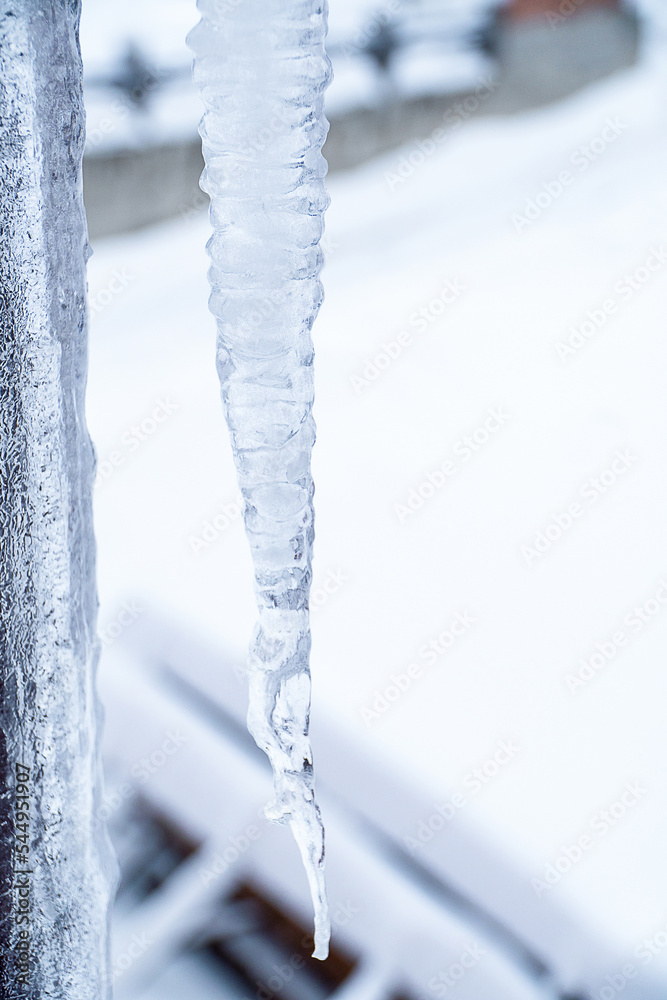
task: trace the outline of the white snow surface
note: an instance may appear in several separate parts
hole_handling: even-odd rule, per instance
[[[667,637],[667,604],[636,628],[632,610],[652,599],[667,576],[667,479],[665,475],[667,258],[631,296],[623,277],[663,258],[667,201],[667,117],[664,70],[650,61],[556,107],[514,118],[471,121],[420,158],[408,147],[331,181],[325,304],[315,326],[317,397],[315,594],[320,594],[313,617],[313,731],[326,713],[359,734],[441,802],[460,789],[466,773],[488,760],[501,740],[512,740],[520,750],[465,806],[523,865],[527,879],[544,877],[545,866],[585,835],[593,844],[549,892],[568,902],[619,946],[632,950],[666,925],[667,867],[661,833],[667,824],[664,650]],[[243,655],[255,616],[250,555],[234,505],[237,489],[214,365],[215,327],[207,307],[207,219],[196,215],[138,235],[97,244],[89,269],[92,312],[88,419],[100,459],[96,505],[102,628],[117,621],[122,600],[158,608]],[[610,299],[617,308],[566,362],[554,347]],[[576,501],[581,513],[529,567],[521,550]],[[627,641],[573,694],[565,678],[621,630]],[[401,524],[395,510],[449,459],[455,471]],[[574,179],[519,233],[512,219],[568,169]],[[457,613],[475,620],[431,666],[419,650],[448,628]],[[468,460],[461,440],[483,426],[491,409],[502,412],[485,444]],[[583,171],[575,151],[609,131],[609,119],[618,133]],[[589,480],[612,468],[618,450],[631,457],[615,464],[614,484],[591,501]],[[628,782],[640,790],[614,813],[604,835],[595,816],[619,801]],[[385,369],[358,393],[351,382],[377,355]],[[422,671],[396,699],[392,675],[405,674],[412,662]],[[376,719],[363,720],[378,693],[394,698]],[[448,282],[465,289],[444,309],[438,299]],[[429,318],[421,332],[409,318],[424,306]],[[389,185],[401,162],[407,179]]]

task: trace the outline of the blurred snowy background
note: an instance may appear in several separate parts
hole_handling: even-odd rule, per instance
[[[250,565],[214,365],[214,323],[207,310],[206,199],[198,189],[200,108],[184,38],[197,19],[194,0],[85,0],[81,33],[88,117],[85,189],[91,234],[89,423],[98,454],[96,506],[107,787],[104,810],[123,869],[113,937],[115,988],[118,999],[413,1000],[445,996],[465,1000],[664,998],[667,982],[665,643],[667,639],[665,324],[667,288],[667,74],[664,0],[513,0],[331,0],[330,175],[324,307],[317,322],[317,535],[313,614],[313,745],[328,839],[334,951],[326,964],[308,959],[311,918],[305,878],[289,834],[260,816],[271,790],[268,767],[245,733],[244,655],[255,616]]]

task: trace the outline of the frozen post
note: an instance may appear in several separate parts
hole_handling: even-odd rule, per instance
[[[5,1000],[104,1000],[108,997],[107,914],[115,870],[98,816],[97,710],[94,691],[96,599],[91,504],[94,459],[83,415],[86,372],[86,263],[88,248],[81,188],[81,167],[84,133],[78,29],[80,0],[9,0],[0,9],[0,489],[0,996]]]
[[[249,727],[258,744],[267,752],[274,768],[276,801],[266,812],[272,819],[290,824],[303,857],[315,907],[315,957],[327,957],[329,926],[323,871],[324,853],[323,829],[314,796],[312,759],[309,741],[310,679],[309,599],[313,534],[313,486],[309,463],[315,432],[312,415],[313,381],[311,328],[322,299],[320,241],[328,201],[324,186],[326,164],[320,151],[328,129],[322,105],[331,70],[324,48],[327,9],[325,0],[198,0],[202,19],[189,38],[195,55],[195,77],[206,107],[201,129],[206,166],[201,186],[211,195],[211,305],[218,327],[217,362],[226,416],[245,505],[244,517],[254,563],[259,620],[251,648]]]

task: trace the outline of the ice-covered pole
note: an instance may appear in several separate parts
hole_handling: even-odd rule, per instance
[[[0,8],[0,996],[5,1000],[104,1000],[108,997],[107,914],[115,870],[98,816],[97,710],[94,691],[96,599],[91,503],[94,458],[83,415],[86,368],[86,263],[88,248],[81,184],[84,121],[78,40],[79,0],[10,0]]]
[[[206,165],[201,186],[211,195],[211,308],[218,322],[217,365],[245,510],[245,523],[254,563],[259,620],[251,646],[249,729],[274,766],[276,798],[266,815],[290,824],[303,857],[315,906],[315,957],[325,958],[328,952],[329,924],[323,873],[324,841],[320,812],[314,800],[312,759],[309,740],[310,678],[309,599],[313,537],[313,486],[309,462],[316,431],[312,417],[313,381],[311,327],[322,301],[320,241],[328,199],[323,185],[327,166],[320,151],[328,128],[323,109],[324,92],[330,78],[330,65],[324,49],[327,9],[323,0],[198,0],[202,19],[188,39],[195,54],[195,75],[206,109],[200,129]]]

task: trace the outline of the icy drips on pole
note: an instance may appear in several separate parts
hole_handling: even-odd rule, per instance
[[[107,926],[115,867],[100,818],[98,722],[94,683],[98,646],[95,635],[97,609],[91,503],[94,457],[83,414],[86,373],[86,263],[88,248],[81,184],[84,125],[78,33],[79,3],[75,0],[23,0],[0,8],[0,560],[0,997],[104,1000],[110,995]]]
[[[311,327],[322,302],[320,241],[328,198],[323,184],[327,165],[320,151],[328,129],[323,108],[324,92],[330,78],[330,65],[324,49],[327,8],[321,0],[198,0],[202,19],[188,39],[195,54],[195,79],[207,107],[200,128],[206,165],[201,184],[211,197],[211,309],[218,323],[217,366],[245,510],[245,524],[253,555],[259,618],[250,651],[250,731],[273,764],[276,797],[266,814],[276,821],[289,823],[304,861],[315,908],[315,958],[328,955],[329,919],[324,882],[324,834],[319,810],[314,798],[312,758],[309,740],[310,676],[309,599],[313,537],[313,486],[309,462],[316,433],[312,416],[313,382]]]

